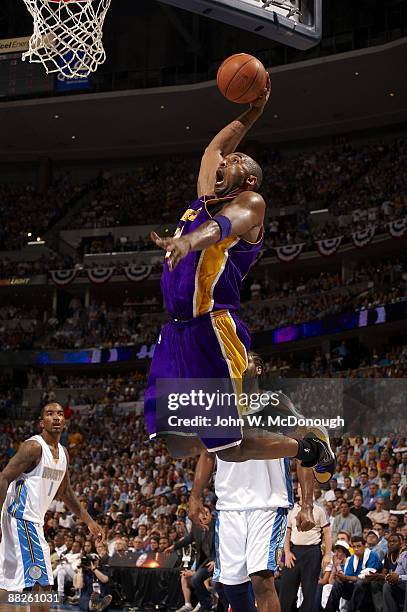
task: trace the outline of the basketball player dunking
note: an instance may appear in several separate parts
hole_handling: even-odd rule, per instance
[[[42,409],[39,423],[42,430],[41,434],[33,436],[21,444],[20,448],[0,474],[1,541],[0,546],[0,599],[5,602],[9,591],[19,592],[32,587],[34,592],[44,592],[49,591],[53,581],[49,547],[44,537],[43,526],[45,514],[56,495],[86,525],[93,536],[102,539],[102,531],[100,527],[81,506],[71,487],[68,469],[68,453],[59,441],[65,426],[64,409],[57,403],[50,403]]]
[[[178,435],[169,434],[157,420],[157,383],[162,379],[230,379],[235,389],[240,384],[247,365],[247,352],[250,347],[250,336],[247,328],[236,316],[240,301],[240,292],[242,281],[255,261],[263,244],[265,201],[258,192],[262,179],[262,170],[256,162],[245,154],[236,152],[237,146],[262,113],[270,95],[270,79],[261,97],[241,116],[221,130],[208,146],[202,158],[197,187],[198,198],[183,215],[173,238],[163,239],[153,232],[151,236],[156,245],[167,252],[161,283],[166,308],[172,320],[162,330],[154,353],[145,396],[145,419],[150,438],[165,434],[171,454],[181,456],[196,454],[206,447],[225,461],[237,462],[252,459],[275,459],[289,457],[299,459],[304,467],[313,467],[315,476],[320,481],[325,482],[331,478],[335,470],[335,457],[330,447],[327,431],[310,432],[302,439],[298,440],[285,436],[275,439],[243,436],[241,430],[212,432],[195,440],[180,430]],[[230,407],[230,416],[239,418],[238,404]]]

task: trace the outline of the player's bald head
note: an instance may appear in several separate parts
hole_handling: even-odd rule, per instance
[[[263,179],[263,173],[261,168],[259,164],[252,158],[246,154],[242,153],[235,153],[241,156],[243,160],[246,169],[249,175],[255,176],[257,180],[256,184],[252,188],[253,191],[257,191],[260,189]]]

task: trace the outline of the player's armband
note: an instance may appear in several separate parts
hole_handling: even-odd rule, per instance
[[[232,224],[230,220],[230,219],[223,215],[215,215],[212,220],[216,222],[219,226],[220,230],[220,237],[218,241],[219,242],[223,241],[226,238],[230,236],[232,229]]]

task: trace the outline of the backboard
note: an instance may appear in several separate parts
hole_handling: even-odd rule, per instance
[[[163,2],[233,25],[237,27],[255,32],[265,37],[299,49],[305,50],[318,44],[321,38],[322,30],[322,0],[159,0]]]

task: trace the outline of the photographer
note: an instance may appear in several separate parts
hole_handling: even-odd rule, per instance
[[[82,573],[82,579],[81,596],[79,602],[79,606],[81,610],[93,610],[99,612],[106,609],[111,602],[112,597],[109,593],[109,571],[107,547],[102,543],[97,543],[96,548],[97,554],[90,554],[83,557],[81,565]]]
[[[210,507],[204,504],[201,515],[201,527],[193,525],[190,533],[166,549],[165,553],[169,554],[173,552],[189,546],[194,543],[197,551],[195,570],[185,569],[181,574],[181,582],[185,603],[178,611],[187,612],[193,609],[191,602],[191,591],[194,591],[201,607],[201,612],[206,612],[213,609],[211,593],[206,588],[206,581],[212,576],[214,568],[214,562],[215,522],[212,518]]]

